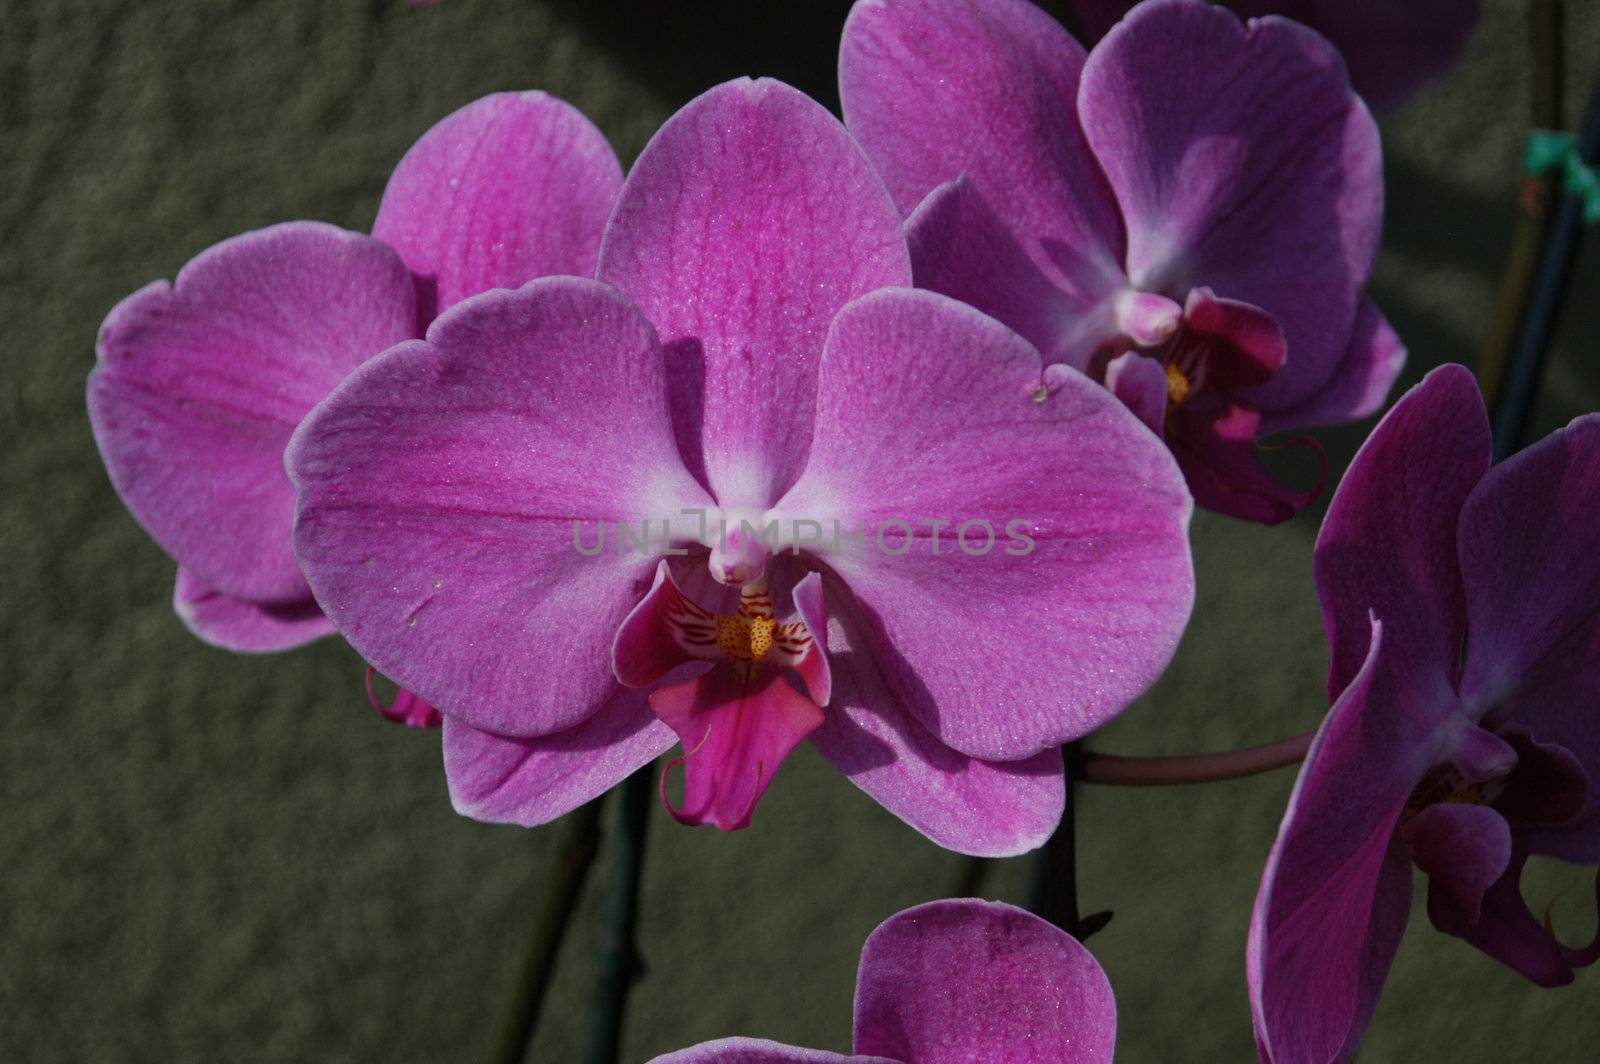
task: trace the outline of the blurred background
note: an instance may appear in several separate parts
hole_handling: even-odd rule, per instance
[[[453,109],[494,90],[544,88],[587,112],[629,164],[659,122],[712,83],[745,74],[782,77],[836,108],[834,53],[847,4],[594,0],[453,0],[433,8],[386,0],[10,0],[0,41],[0,703],[0,1061],[474,1061],[486,1058],[560,830],[485,826],[455,816],[446,797],[436,735],[387,726],[364,703],[359,658],[335,638],[287,655],[250,659],[207,648],[189,636],[169,609],[173,567],[120,506],[94,452],[82,401],[99,321],[119,298],[236,232],[302,217],[367,230],[390,169],[417,136]],[[653,808],[641,912],[647,976],[634,992],[623,1052],[628,1061],[735,1032],[848,1051],[856,955],[869,930],[901,907],[949,893],[960,865],[859,793],[804,746],[785,766],[746,833],[683,829]],[[1242,960],[1250,902],[1294,774],[1286,771],[1200,789],[1090,789],[1078,802],[1081,904],[1117,915],[1091,943],[1117,990],[1122,1061],[1253,1060]],[[1517,198],[1528,89],[1523,2],[1486,0],[1483,24],[1458,71],[1383,123],[1389,183],[1387,233],[1372,290],[1412,349],[1406,387],[1439,362],[1474,359],[1489,326]],[[1185,753],[1267,741],[1311,728],[1321,719],[1326,652],[1310,580],[1310,550],[1323,511],[1316,507],[1276,530],[1199,514],[1194,525],[1199,594],[1195,617],[1168,677],[1091,745],[1120,753]],[[1423,892],[1361,1057],[1362,1061],[1593,1061],[1600,1028],[1600,972],[1546,992],[1428,926]],[[1590,236],[1537,412],[1540,435],[1600,403],[1600,237]],[[533,1059],[574,1060],[582,1047],[607,850],[567,945]],[[1553,863],[1535,868],[1525,889],[1537,912],[1554,897],[1556,926],[1572,941],[1595,931],[1591,873]],[[1600,68],[1600,0],[1570,2],[1570,107]],[[1026,861],[996,867],[985,893],[1022,901]],[[1370,425],[1324,436],[1338,471]]]

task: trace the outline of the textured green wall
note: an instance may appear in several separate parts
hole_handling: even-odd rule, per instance
[[[236,658],[191,640],[168,609],[172,567],[119,506],[94,455],[81,401],[98,321],[117,299],[230,234],[294,217],[367,227],[389,169],[415,137],[450,110],[492,90],[543,87],[584,109],[630,161],[656,124],[697,91],[733,74],[779,74],[829,99],[840,5],[453,0],[438,8],[328,0],[7,0],[0,8],[0,430],[0,1050],[2,1061],[470,1061],[484,1058],[557,832],[476,825],[450,812],[434,737],[382,725],[363,704],[358,658],[335,640],[275,658]],[[856,954],[868,930],[896,909],[945,893],[957,863],[874,805],[805,749],[786,767],[745,834],[682,829],[654,811],[643,904],[648,979],[638,988],[625,1047],[630,1061],[714,1035],[746,1033],[845,1049]],[[1249,904],[1292,774],[1197,790],[1088,792],[1079,805],[1084,906],[1118,911],[1093,944],[1118,992],[1123,1061],[1247,1061],[1252,1052],[1241,961]],[[1391,182],[1387,236],[1374,289],[1414,351],[1405,384],[1439,361],[1472,358],[1489,319],[1515,191],[1525,87],[1519,2],[1495,0],[1461,71],[1384,126]],[[1308,577],[1318,510],[1271,531],[1201,515],[1194,525],[1200,589],[1195,619],[1169,677],[1098,742],[1107,750],[1169,753],[1263,741],[1313,726],[1321,716],[1325,654]],[[1600,972],[1563,991],[1541,992],[1463,945],[1432,932],[1419,908],[1362,1055],[1363,1061],[1591,1061],[1600,1027]],[[1541,408],[1541,431],[1600,404],[1600,241],[1591,242]],[[599,905],[586,899],[535,1054],[542,1060],[572,1060],[581,1040]],[[1552,865],[1528,889],[1575,939],[1595,926],[1585,872]],[[1586,77],[1600,66],[1600,2],[1571,0],[1573,65]],[[1015,861],[994,875],[992,893],[1018,899],[1026,871]],[[1361,433],[1327,436],[1341,466]]]

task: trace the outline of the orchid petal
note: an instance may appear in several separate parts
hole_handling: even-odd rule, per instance
[[[833,607],[828,637],[835,692],[822,726],[809,738],[821,755],[879,804],[937,844],[954,852],[989,857],[1011,857],[1034,850],[1048,840],[1060,821],[1066,799],[1062,758],[1053,748],[1021,761],[991,762],[972,759],[945,746],[917,721],[894,691],[863,629],[865,624],[841,584],[827,588]]]
[[[686,753],[672,763],[685,767],[684,801],[680,807],[667,803],[669,812],[681,823],[692,825],[710,823],[727,832],[747,827],[759,798],[791,750],[823,722],[823,710],[793,688],[775,667],[748,667],[725,660],[693,680],[657,689],[648,697],[651,710],[677,733]]]
[[[1600,511],[1600,415],[1588,415],[1499,465],[1486,476],[1465,502],[1458,533],[1468,619],[1468,648],[1461,686],[1464,699],[1481,710],[1493,707],[1495,719],[1514,719],[1543,740],[1557,743],[1576,756],[1592,780],[1600,780],[1600,610],[1600,533],[1593,516]],[[1600,861],[1600,793],[1591,793],[1583,832],[1569,831],[1561,853],[1584,861]]]
[[[838,309],[856,295],[884,286],[909,283],[909,260],[897,215],[880,179],[842,126],[818,104],[781,82],[741,80],[718,86],[685,106],[658,131],[631,170],[604,238],[597,276],[626,290],[656,327],[674,364],[673,412],[682,454],[723,506],[768,506],[800,473],[810,439],[817,367],[826,328]]]
[[[1025,758],[1085,734],[1120,712],[1164,671],[1192,604],[1192,572],[1186,532],[1192,506],[1175,465],[1161,443],[1108,392],[1076,373],[1041,398],[1039,355],[1021,337],[973,309],[927,291],[887,290],[858,299],[838,315],[825,348],[818,397],[818,431],[804,476],[774,510],[866,532],[866,544],[843,540],[815,549],[848,583],[881,639],[875,649],[899,698],[937,738],[968,756],[996,760]],[[936,543],[925,526],[933,520],[947,526]]]
[[[1096,342],[1107,328],[1094,329],[1095,306],[1062,291],[1042,272],[967,176],[934,188],[907,221],[906,230],[916,287],[936,291],[969,304],[1010,326],[1043,352],[1047,362],[1066,361],[1079,370],[1086,370]]]
[[[1430,805],[1405,823],[1401,833],[1413,861],[1431,879],[1431,886],[1447,892],[1470,923],[1478,922],[1484,894],[1506,870],[1511,856],[1511,830],[1502,814],[1486,806],[1449,802]]]
[[[1083,306],[1097,302],[1122,280],[1123,229],[1111,192],[1084,139],[1075,107],[1085,52],[1052,17],[1024,0],[864,0],[855,4],[845,25],[840,54],[840,91],[845,122],[883,174],[902,212],[908,215],[937,185],[966,175],[1041,270]]]
[[[429,330],[429,340],[398,346],[352,375],[301,427],[289,449],[288,464],[301,494],[295,544],[317,598],[362,657],[403,686],[475,727],[509,736],[537,736],[570,728],[600,708],[616,690],[608,653],[616,630],[646,588],[653,559],[615,545],[589,557],[580,552],[579,527],[637,521],[711,503],[682,466],[672,442],[661,358],[654,332],[629,302],[609,286],[572,277],[534,280],[515,292],[486,293],[449,311]]]
[[[388,181],[372,233],[398,251],[417,278],[423,325],[459,300],[493,288],[515,288],[535,277],[551,275],[593,275],[601,234],[621,184],[621,167],[601,132],[573,106],[541,92],[495,93],[462,107],[433,126],[407,152]]]
[[[1243,17],[1276,13],[1306,24],[1330,40],[1345,59],[1353,85],[1371,107],[1380,112],[1391,110],[1413,96],[1424,84],[1443,75],[1457,61],[1478,21],[1479,0],[1367,0],[1231,0],[1230,6]]]
[[[699,605],[683,593],[674,580],[668,562],[664,559],[658,563],[652,587],[618,628],[612,646],[613,668],[618,681],[627,687],[647,687],[676,667],[691,661],[720,661],[724,656],[717,644],[717,623],[715,614]]]
[[[1428,916],[1437,930],[1458,937],[1540,986],[1550,988],[1573,982],[1573,967],[1562,946],[1530,910],[1520,890],[1520,878],[1528,855],[1525,846],[1514,844],[1507,869],[1483,896],[1480,912],[1461,907],[1452,890],[1431,881],[1428,896]],[[1581,966],[1586,958],[1574,957]]]
[[[1067,933],[1036,916],[1007,904],[966,899],[935,901],[900,912],[876,928],[863,947],[856,994],[854,1046],[857,1052],[875,1053],[921,1064],[965,1064],[970,1061],[1006,1060],[1007,1064],[1085,1064],[1111,1061],[1116,1032],[1116,1006],[1110,982],[1091,953]]]
[[[350,370],[389,346],[413,335],[415,315],[411,280],[398,256],[370,237],[311,222],[291,222],[229,239],[201,253],[182,269],[173,285],[157,281],[122,301],[100,327],[98,363],[88,382],[90,423],[113,485],[141,526],[199,582],[229,597],[292,607],[302,604],[309,594],[290,545],[294,495],[283,469],[284,450],[296,425]]]
[[[762,1039],[735,1037],[707,1042],[653,1058],[648,1064],[901,1064],[885,1058],[846,1056],[830,1052],[795,1047]]]
[[[1586,813],[1592,779],[1577,758],[1560,745],[1538,741],[1526,728],[1512,721],[1500,727],[1500,734],[1517,755],[1516,771],[1505,780],[1504,789],[1494,801],[1495,808],[1524,827],[1535,826],[1536,838],[1552,835],[1561,837],[1563,828],[1591,826],[1569,823]],[[1535,840],[1532,852],[1553,852],[1566,857],[1564,852],[1546,850]],[[1528,839],[1530,832],[1523,830],[1523,838]]]
[[[333,633],[334,628],[306,589],[306,598],[282,603],[262,603],[227,595],[207,585],[186,568],[178,566],[172,607],[190,632],[209,644],[237,652],[250,653],[274,652],[300,646]]]
[[[1384,618],[1390,655],[1406,684],[1419,692],[1413,705],[1448,710],[1454,703],[1453,684],[1465,618],[1455,544],[1457,522],[1464,501],[1489,468],[1491,445],[1487,416],[1472,376],[1460,366],[1447,365],[1433,371],[1398,401],[1362,445],[1334,496],[1316,544],[1316,585],[1332,653],[1328,690],[1335,699],[1359,667],[1368,643],[1368,610]]]
[[[643,692],[622,689],[589,718],[567,729],[535,738],[508,738],[479,730],[450,715],[445,717],[443,729],[444,766],[451,799],[457,812],[480,821],[536,826],[550,821],[603,794],[665,752],[676,742],[673,732],[650,713]]]
[[[1169,393],[1167,377],[1161,362],[1133,351],[1128,351],[1107,363],[1104,385],[1144,423],[1159,436],[1164,435]]]
[[[1408,917],[1411,888],[1410,862],[1396,835],[1397,824],[1414,788],[1428,768],[1437,737],[1405,709],[1388,645],[1387,626],[1372,618],[1369,654],[1318,730],[1297,780],[1256,897],[1247,950],[1247,971],[1255,1030],[1264,1061],[1347,1060],[1370,1019]]]
[[[398,689],[394,701],[386,706],[378,696],[373,683],[376,670],[368,666],[365,678],[365,687],[370,705],[383,719],[409,727],[426,729],[440,727],[443,721],[443,716],[438,709],[403,688]]]
[[[1198,505],[1223,514],[1268,525],[1288,520],[1320,494],[1322,482],[1300,492],[1278,481],[1263,465],[1256,439],[1259,434],[1259,414],[1252,409],[1231,403],[1206,409],[1182,408],[1166,419],[1165,436]]]
[[[1183,330],[1169,359],[1187,374],[1193,371],[1196,386],[1231,391],[1258,386],[1271,379],[1284,365],[1287,352],[1283,332],[1272,315],[1256,306],[1233,299],[1219,298],[1209,287],[1199,287],[1190,291],[1184,306]]]
[[[1377,248],[1383,200],[1378,130],[1369,113],[1349,87],[1341,59],[1327,42],[1303,26],[1276,17],[1245,24],[1227,10],[1188,0],[1149,0],[1124,18],[1091,53],[1084,65],[1078,105],[1084,131],[1118,199],[1127,227],[1127,271],[1135,286],[1146,291],[1186,290],[1199,282],[1264,310],[1281,325],[1293,356],[1272,380],[1251,392],[1253,406],[1276,407],[1306,401],[1329,381],[1346,350],[1356,317],[1357,293],[1367,280]]]
[[[1406,348],[1383,314],[1370,299],[1363,299],[1358,308],[1356,321],[1346,353],[1326,385],[1305,402],[1290,407],[1262,410],[1261,435],[1268,435],[1292,429],[1341,424],[1364,418],[1376,412],[1383,404],[1406,361]]]

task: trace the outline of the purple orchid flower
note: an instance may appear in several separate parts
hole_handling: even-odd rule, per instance
[[[1227,6],[1242,16],[1258,17],[1275,14],[1303,23],[1329,39],[1344,57],[1354,88],[1376,111],[1385,112],[1400,106],[1430,82],[1446,74],[1459,59],[1479,19],[1479,0],[1227,0]],[[1068,6],[1088,41],[1098,40],[1136,5],[1130,0],[1069,0]]]
[[[547,274],[592,272],[603,226],[621,183],[621,169],[601,133],[569,104],[535,92],[488,96],[455,112],[428,131],[403,158],[387,185],[371,238],[316,222],[291,222],[228,239],[189,261],[173,284],[157,280],[121,302],[105,319],[88,388],[89,419],[113,484],[133,515],[179,566],[174,601],[178,615],[201,640],[240,652],[284,650],[334,632],[302,576],[292,550],[293,490],[283,469],[283,451],[300,420],[356,366],[399,341],[420,335],[437,312],[474,293]],[[436,718],[403,692],[396,718],[423,725]]]
[[[1600,863],[1600,699],[1600,458],[1600,415],[1588,415],[1491,470],[1488,416],[1469,372],[1445,365],[1405,395],[1366,441],[1335,495],[1316,547],[1317,586],[1331,646],[1330,710],[1303,765],[1262,880],[1250,932],[1247,969],[1261,1058],[1279,1063],[1349,1059],[1369,1020],[1407,920],[1413,862],[1429,876],[1429,920],[1542,985],[1557,986],[1600,957],[1600,939],[1584,950],[1567,948],[1528,909],[1517,884],[1530,853]]]
[[[686,788],[678,819],[741,828],[785,755],[804,738],[867,793],[939,844],[976,854],[1022,853],[1050,835],[1064,803],[1058,746],[1115,715],[1162,672],[1186,619],[1193,593],[1186,531],[1191,504],[1171,457],[1119,403],[1084,378],[1047,392],[1038,351],[1006,327],[944,296],[912,289],[900,219],[880,180],[841,124],[800,92],[774,81],[737,81],[710,90],[664,124],[631,170],[603,239],[597,280],[547,279],[466,301],[435,321],[424,342],[404,343],[359,369],[310,416],[289,447],[289,469],[300,491],[295,545],[312,588],[343,634],[378,668],[444,711],[445,768],[456,808],[479,819],[537,825],[580,805],[682,741]]]
[[[846,23],[839,64],[846,123],[884,175],[907,224],[917,284],[961,299],[1016,328],[1045,354],[1049,382],[1078,369],[1104,382],[1172,446],[1199,505],[1267,524],[1288,518],[1317,493],[1287,489],[1261,467],[1255,439],[1289,429],[1354,420],[1378,409],[1405,357],[1402,346],[1376,306],[1362,294],[1377,250],[1383,199],[1378,131],[1329,43],[1298,24],[1272,17],[1246,23],[1200,0],[1150,0],[1134,10],[1088,55],[1054,20],[1025,0],[859,0]]]
[[[851,1061],[879,1064],[968,1064],[975,1061],[1004,1061],[1008,1064],[1087,1064],[1112,1061],[1116,1030],[1116,1005],[1110,984],[1094,956],[1070,935],[1044,920],[1007,904],[966,899],[929,902],[891,916],[870,935],[862,950],[855,997],[854,1056],[799,1048],[761,1039],[728,1037],[657,1057],[651,1064],[828,1064]]]

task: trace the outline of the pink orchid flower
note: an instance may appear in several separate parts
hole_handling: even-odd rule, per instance
[[[1359,1043],[1406,924],[1413,863],[1429,876],[1428,911],[1432,922],[1544,986],[1560,985],[1600,956],[1600,940],[1583,951],[1566,947],[1529,910],[1518,889],[1521,870],[1530,853],[1600,863],[1600,716],[1600,460],[1600,414],[1584,417],[1492,470],[1488,418],[1471,374],[1459,366],[1444,366],[1405,395],[1366,441],[1336,493],[1316,546],[1316,580],[1331,647],[1330,710],[1301,769],[1258,893],[1248,947],[1249,984],[1261,1058],[1279,1063],[1348,1060]]]
[[[1039,845],[1060,818],[1064,792],[1057,746],[1113,717],[1163,671],[1192,602],[1188,493],[1166,450],[1106,392],[1082,378],[1047,394],[1038,352],[1008,328],[946,297],[912,289],[900,220],[880,180],[841,124],[800,92],[774,81],[735,81],[709,91],[665,123],[633,166],[603,238],[597,280],[550,279],[468,300],[437,319],[424,342],[403,343],[354,372],[303,424],[288,452],[300,496],[295,545],[313,590],[341,631],[372,664],[444,711],[445,767],[456,808],[479,819],[537,825],[581,804],[683,741],[683,821],[741,828],[788,751],[805,738],[866,792],[938,843],[967,852],[1008,855]],[[988,541],[971,523],[1020,532],[1034,544]]]
[[[830,1064],[849,1061],[877,1064],[968,1064],[979,1061],[1012,1064],[1089,1064],[1112,1061],[1116,1030],[1116,1007],[1112,989],[1100,965],[1084,946],[1054,925],[1007,904],[966,899],[935,901],[900,912],[880,925],[867,939],[861,955],[855,1001],[854,1056],[804,1049],[761,1039],[728,1037],[657,1057],[651,1064]]]
[[[1299,24],[1271,17],[1247,23],[1200,0],[1151,0],[1140,5],[1089,54],[1047,15],[1025,0],[859,0],[846,23],[839,64],[845,122],[883,174],[907,223],[917,285],[959,298],[1013,326],[1044,352],[1050,381],[1076,369],[1103,381],[1171,445],[1200,506],[1267,524],[1288,518],[1317,493],[1291,491],[1262,469],[1255,440],[1287,429],[1354,420],[1378,409],[1403,361],[1404,350],[1377,307],[1363,295],[1377,248],[1383,203],[1379,133],[1329,43]]]
[[[1447,73],[1459,59],[1478,21],[1479,0],[1227,0],[1227,6],[1242,16],[1280,15],[1304,24],[1328,38],[1344,57],[1353,86],[1371,107],[1380,112],[1390,111],[1413,97],[1423,86]],[[1087,40],[1096,41],[1136,5],[1132,0],[1069,0],[1068,6]]]
[[[462,108],[433,127],[407,153],[388,182],[371,238],[316,222],[289,222],[226,240],[189,261],[173,284],[157,280],[119,303],[103,324],[87,394],[91,424],[112,483],[136,519],[179,565],[174,602],[177,613],[201,640],[247,653],[283,650],[332,633],[297,565],[292,549],[293,489],[283,469],[284,449],[300,420],[355,367],[401,340],[419,336],[437,313],[471,294],[545,274],[592,272],[604,223],[621,183],[621,169],[604,137],[576,109],[541,92],[492,95]],[[398,717],[421,725],[438,718],[403,692]]]

